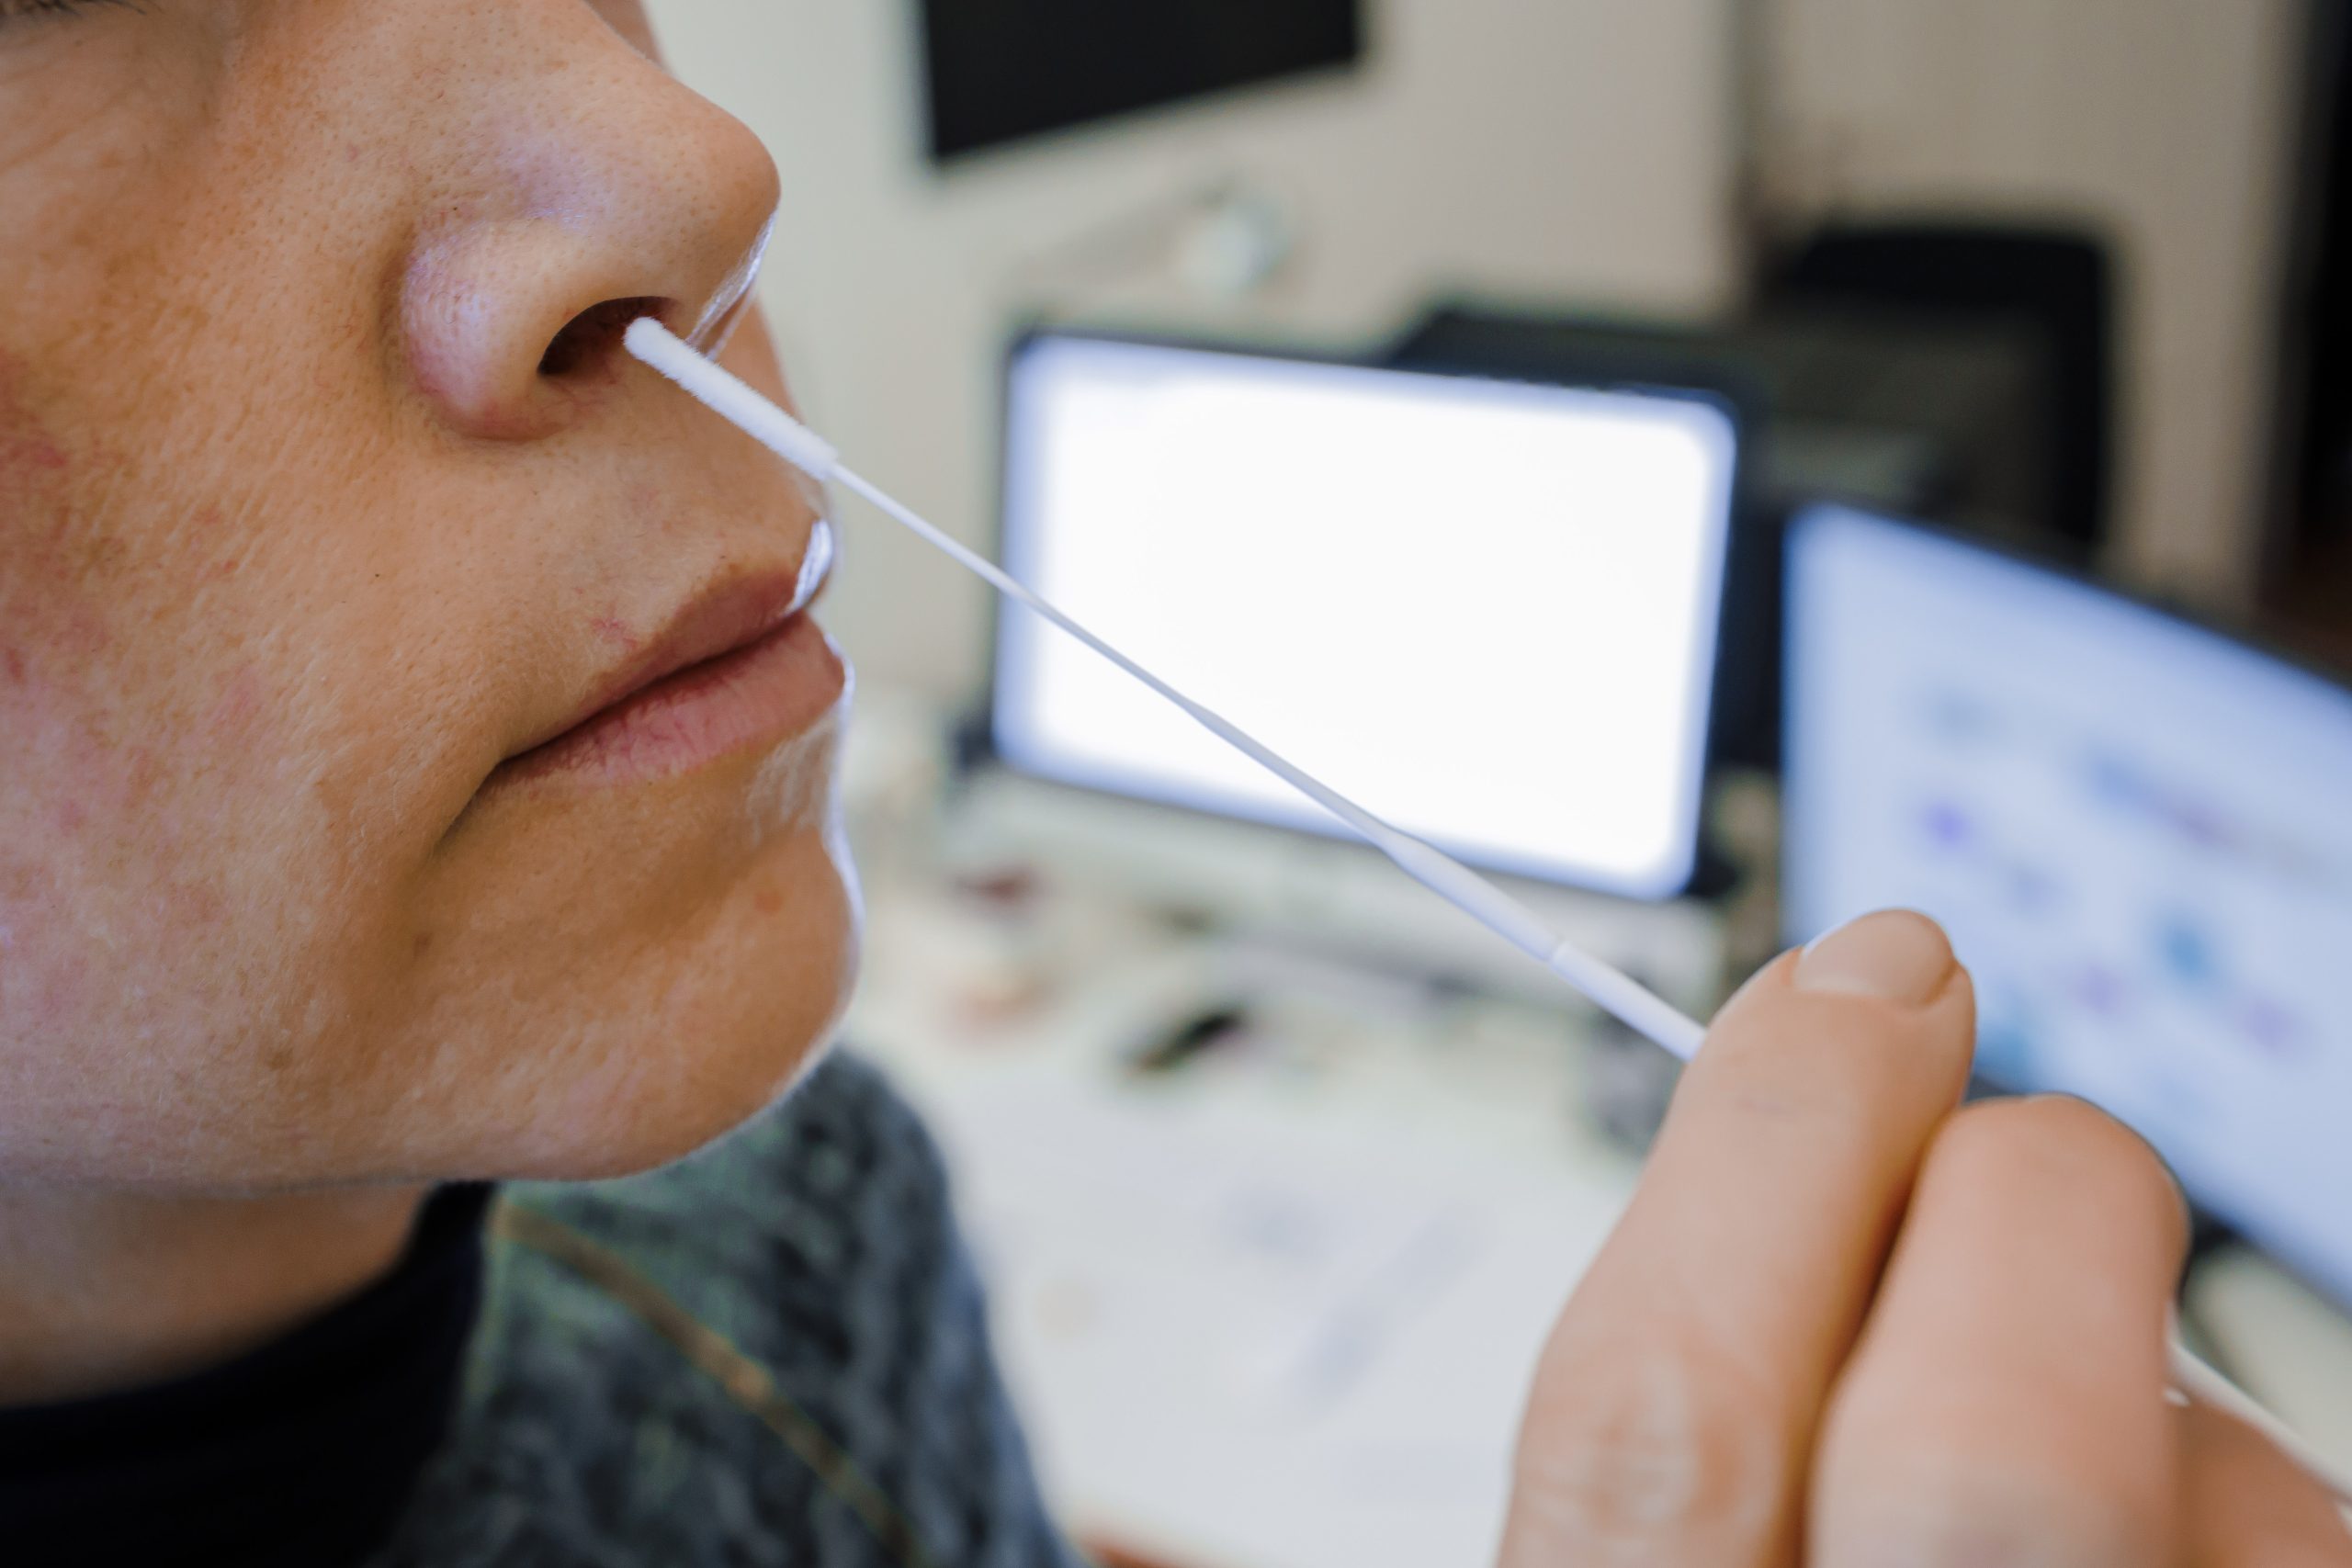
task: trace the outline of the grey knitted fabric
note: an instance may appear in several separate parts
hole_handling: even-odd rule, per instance
[[[591,1186],[509,1189],[502,1201],[522,1212],[492,1219],[486,1296],[458,1422],[376,1568],[539,1568],[757,1565],[800,1568],[1072,1568],[1079,1561],[1045,1516],[1022,1438],[992,1365],[978,1287],[956,1235],[937,1152],[915,1119],[870,1067],[836,1055],[770,1115],[695,1158],[649,1177]],[[646,1304],[650,1291],[680,1309],[673,1321]]]

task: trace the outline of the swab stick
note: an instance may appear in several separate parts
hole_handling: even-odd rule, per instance
[[[1076,638],[1332,814],[1412,877],[1560,977],[1601,1009],[1686,1063],[1696,1055],[1705,1028],[1637,982],[1563,938],[1517,898],[1439,850],[1382,820],[1148,670],[1022,583],[844,465],[837,448],[650,318],[639,318],[625,333],[628,351],[819,484],[838,482],[922,537],[1007,597]],[[2174,1338],[2170,1370],[2176,1396],[2199,1400],[2253,1426],[2334,1495],[2341,1505],[2352,1507],[2352,1484],[2297,1436]]]

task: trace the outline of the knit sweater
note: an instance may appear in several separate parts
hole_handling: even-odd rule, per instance
[[[774,1112],[701,1155],[653,1175],[600,1185],[507,1188],[490,1213],[486,1289],[454,1424],[374,1568],[640,1568],[648,1564],[850,1568],[1072,1568],[1079,1561],[1046,1517],[1022,1438],[991,1361],[980,1292],[956,1231],[940,1157],[917,1121],[869,1066],[836,1055]]]

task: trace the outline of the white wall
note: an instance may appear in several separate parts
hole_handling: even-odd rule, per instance
[[[1964,206],[2089,215],[2109,225],[2127,249],[2127,331],[2136,353],[2125,368],[2118,565],[2132,576],[2192,598],[2233,605],[2250,594],[2259,548],[2273,340],[2285,264],[2289,153],[2300,97],[2300,47],[2307,0],[1765,0],[1771,7],[1774,182],[1803,205],[1862,210]]]
[[[1139,207],[1228,172],[1270,187],[1297,209],[1305,245],[1288,276],[1250,307],[1218,307],[1167,281],[1123,295],[1121,304],[1165,322],[1258,329],[1343,341],[1387,333],[1441,285],[1690,312],[1718,305],[1731,289],[1731,0],[1375,0],[1375,61],[1361,74],[1165,112],[1101,133],[936,175],[922,157],[913,0],[654,0],[655,21],[675,70],[763,134],[781,165],[786,202],[763,294],[797,392],[814,418],[865,469],[971,540],[993,533],[996,377],[1001,347],[1035,257]],[[980,671],[985,608],[979,592],[887,525],[854,518],[831,618],[867,673],[950,694],[968,690]]]

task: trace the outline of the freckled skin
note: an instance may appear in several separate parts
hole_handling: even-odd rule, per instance
[[[608,1176],[679,1156],[773,1100],[833,1026],[854,961],[855,905],[831,803],[831,727],[787,748],[639,787],[477,793],[501,762],[560,721],[698,592],[752,563],[793,565],[813,519],[797,488],[752,446],[609,354],[552,380],[538,367],[560,329],[601,301],[647,298],[690,322],[751,248],[775,208],[774,171],[749,134],[660,73],[633,7],[568,0],[179,0],[0,28],[0,1189],[250,1194],[460,1178]],[[735,335],[725,363],[781,395],[757,323]]]

